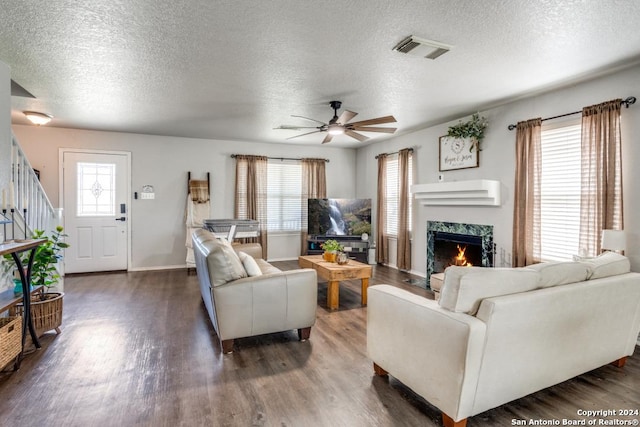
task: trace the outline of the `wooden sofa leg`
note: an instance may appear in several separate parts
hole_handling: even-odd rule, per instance
[[[233,352],[234,339],[230,339],[228,340],[223,340],[221,341],[222,349],[223,353],[225,354]]]
[[[626,356],[625,356],[613,362],[611,362],[611,364],[619,368],[623,368],[626,362],[627,358]]]
[[[374,362],[373,364],[374,372],[376,375],[381,376],[388,376],[388,372],[382,368]]]
[[[467,418],[463,419],[459,421],[454,421],[453,419],[443,412],[442,415],[443,421],[443,425],[446,427],[466,427],[467,422]]]
[[[305,341],[309,339],[310,337],[310,335],[311,327],[308,327],[304,328],[298,329],[298,334],[300,342],[301,341]]]

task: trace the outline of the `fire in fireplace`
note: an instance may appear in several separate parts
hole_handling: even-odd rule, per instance
[[[449,232],[434,232],[434,266],[433,273],[443,272],[449,265],[460,266],[482,266],[482,241],[481,237]]]
[[[427,221],[427,281],[430,282],[430,274],[442,272],[449,266],[454,265],[460,266],[467,265],[489,267],[493,266],[494,247],[493,242],[493,226],[487,225],[467,224],[432,221]]]
[[[466,253],[467,245],[462,248],[458,244],[457,246],[458,253],[454,258],[454,263],[450,265],[461,266],[474,266],[468,260],[465,256],[465,251]]]

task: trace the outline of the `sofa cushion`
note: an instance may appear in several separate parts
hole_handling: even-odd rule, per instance
[[[243,252],[255,259],[263,259],[262,252],[262,247],[260,243],[240,243],[232,242],[232,246],[236,252]]]
[[[237,254],[234,250],[229,242],[223,239],[214,239],[201,242],[208,249],[207,263],[211,284],[214,287],[242,278],[247,277],[245,269]]]
[[[244,252],[240,251],[237,253],[240,260],[245,270],[249,277],[259,276],[263,274],[255,259],[251,256]]]
[[[266,274],[271,274],[280,273],[283,272],[279,269],[270,264],[266,261],[262,259],[256,259],[256,261],[263,275]]]
[[[628,258],[623,255],[613,252],[606,252],[596,257],[581,262],[589,268],[591,272],[589,279],[595,279],[628,273],[630,272],[630,263]]]
[[[475,315],[483,299],[498,296],[528,291],[538,288],[539,272],[525,268],[493,268],[471,267],[458,267],[452,266],[445,269],[445,277],[438,303],[441,307],[454,312],[463,312],[471,315]]]
[[[579,282],[587,280],[591,272],[588,266],[583,263],[577,262],[544,262],[527,266],[527,269],[538,271],[540,275],[540,281],[539,286],[543,288]]]

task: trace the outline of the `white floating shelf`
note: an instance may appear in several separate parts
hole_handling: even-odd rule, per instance
[[[490,180],[471,180],[467,181],[442,182],[429,184],[416,184],[411,187],[411,191],[414,195],[416,201],[425,206],[500,206],[501,202],[501,188],[500,181]]]

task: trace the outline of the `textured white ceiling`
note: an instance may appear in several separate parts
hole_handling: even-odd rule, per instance
[[[575,81],[640,60],[640,1],[564,0],[440,0],[322,0],[246,0],[230,1],[194,0],[104,0],[6,1],[0,7],[0,59],[12,68],[12,78],[37,98],[12,97],[12,123],[27,123],[20,111],[28,109],[53,114],[52,126],[217,139],[281,142],[300,131],[272,130],[281,124],[310,125],[304,120],[289,117],[292,113],[327,121],[333,116],[327,102],[335,99],[343,101],[343,108],[360,113],[355,121],[393,114],[401,133],[460,116],[528,94]],[[434,61],[391,51],[395,44],[410,34],[453,45],[453,50]],[[292,140],[288,143],[319,144],[324,135],[318,134]],[[363,144],[341,135],[330,144],[338,146],[357,146]],[[377,140],[390,137],[385,134],[367,134]]]

